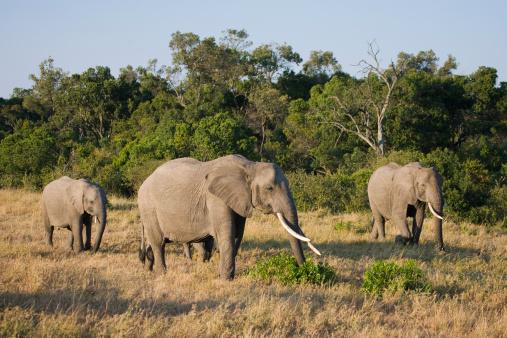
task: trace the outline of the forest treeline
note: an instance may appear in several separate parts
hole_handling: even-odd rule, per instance
[[[359,60],[355,74],[345,73],[331,51],[313,51],[306,61],[288,44],[265,44],[254,47],[245,31],[230,29],[219,38],[177,32],[172,35],[168,45],[173,59],[169,66],[161,66],[153,59],[144,67],[125,66],[116,77],[106,65],[90,68],[79,74],[71,74],[57,67],[51,57],[40,64],[39,73],[31,76],[32,88],[15,88],[10,98],[0,99],[0,186],[39,188],[58,176],[87,177],[99,183],[110,193],[132,195],[145,178],[161,163],[170,159],[189,156],[202,160],[208,160],[231,153],[243,154],[250,159],[275,162],[287,172],[295,198],[301,211],[326,208],[334,212],[364,210],[367,206],[366,186],[368,178],[375,168],[390,161],[405,163],[416,160],[436,167],[444,178],[445,212],[452,217],[485,224],[501,223],[507,227],[507,82],[498,83],[496,69],[482,66],[469,75],[455,75],[458,62],[450,55],[442,63],[432,50],[411,54],[402,52],[389,64],[383,66],[377,45],[370,44],[364,60]]]

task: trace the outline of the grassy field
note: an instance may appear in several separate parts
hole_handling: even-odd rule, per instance
[[[307,256],[328,264],[336,270],[338,281],[332,286],[304,286],[286,287],[276,283],[267,284],[248,277],[246,273],[260,258],[289,250],[287,235],[273,216],[257,214],[248,220],[243,244],[237,259],[237,278],[230,283],[217,278],[218,253],[214,254],[210,263],[201,263],[196,256],[193,261],[184,259],[180,245],[169,244],[166,249],[168,272],[163,276],[144,271],[137,257],[139,242],[138,212],[134,201],[112,197],[108,223],[99,254],[71,254],[65,251],[66,230],[55,230],[55,250],[46,246],[39,214],[39,194],[18,190],[0,190],[0,337],[19,336],[175,336],[273,336],[348,337],[352,336],[455,337],[506,337],[507,316],[507,234],[468,224],[444,223],[444,237],[448,251],[442,255],[433,250],[431,222],[426,223],[419,248],[394,246],[392,225],[387,224],[387,241],[373,243],[365,231],[368,215],[331,215],[316,212],[300,214],[302,228],[324,255],[317,259],[306,249]],[[389,294],[379,301],[361,292],[363,273],[375,260],[386,259],[401,262],[410,258],[415,259],[428,276],[435,291],[428,294]]]

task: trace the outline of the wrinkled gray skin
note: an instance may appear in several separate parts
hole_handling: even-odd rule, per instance
[[[84,179],[75,180],[65,176],[60,178],[49,183],[44,189],[42,195],[42,216],[48,245],[53,246],[53,232],[55,227],[61,227],[66,228],[70,231],[68,239],[68,247],[75,252],[79,252],[82,250],[89,250],[91,247],[91,223],[96,215],[99,225],[97,236],[93,248],[93,253],[99,249],[107,220],[107,216],[106,207],[107,201],[105,193],[99,186]],[[86,240],[83,246],[83,237],[82,235],[84,225],[86,232]]]
[[[190,158],[172,160],[160,166],[144,181],[139,190],[138,198],[141,220],[141,239],[140,258],[147,268],[162,272],[166,270],[164,251],[165,243],[174,241],[186,243],[199,242],[212,236],[220,253],[219,272],[221,279],[233,279],[235,272],[235,258],[242,240],[246,218],[251,216],[253,207],[265,213],[281,213],[295,232],[304,235],[299,226],[297,211],[287,181],[280,168],[271,163],[253,162],[239,155],[230,155],[207,162],[203,162]],[[300,240],[289,236],[292,251],[298,263],[302,264],[305,260]]]
[[[417,162],[413,162],[402,167],[395,163],[391,163],[376,170],[370,178],[368,185],[368,195],[374,221],[371,235],[373,239],[380,238],[385,239],[385,220],[390,219],[395,225],[398,231],[397,242],[418,244],[423,224],[426,204],[430,203],[437,214],[443,217],[443,201],[442,189],[443,179],[434,168],[424,168]],[[434,216],[437,246],[439,250],[444,250],[442,234],[442,221]],[[410,233],[407,222],[407,217],[412,217],[413,221],[412,228],[412,233]]]
[[[213,237],[208,237],[207,239],[201,242],[189,243],[183,243],[183,249],[185,257],[191,260],[192,258],[192,248],[196,250],[201,258],[202,262],[207,262],[210,260],[212,253],[214,242]]]

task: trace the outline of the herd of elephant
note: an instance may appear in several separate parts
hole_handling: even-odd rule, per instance
[[[242,241],[246,218],[250,217],[254,208],[264,213],[276,215],[284,229],[290,234],[289,239],[293,254],[299,265],[305,261],[302,243],[306,243],[315,254],[321,255],[299,226],[297,210],[286,177],[276,164],[250,161],[241,155],[230,155],[207,162],[203,162],[190,158],[175,159],[159,166],[143,183],[138,192],[138,205],[141,223],[139,258],[148,270],[166,271],[165,254],[165,243],[182,242],[186,257],[191,258],[191,246],[200,251],[204,261],[209,260],[215,244],[220,254],[219,263],[219,276],[224,279],[233,279],[235,272],[235,259]],[[436,236],[438,249],[443,250],[442,229],[443,202],[442,189],[442,178],[434,168],[425,168],[416,162],[403,166],[391,163],[376,170],[369,180],[368,195],[373,217],[372,238],[385,238],[385,220],[390,219],[395,225],[398,232],[396,242],[417,244],[422,230],[426,203],[436,219]],[[42,195],[42,215],[48,245],[53,245],[53,231],[55,227],[68,228],[69,232],[68,243],[69,249],[76,252],[92,249],[95,253],[99,248],[107,220],[107,200],[105,192],[100,186],[84,179],[75,180],[65,176],[49,183],[44,189]],[[91,230],[92,220],[99,223],[96,240],[91,248]],[[407,217],[413,218],[412,232],[408,228]],[[86,237],[83,245],[83,225]]]

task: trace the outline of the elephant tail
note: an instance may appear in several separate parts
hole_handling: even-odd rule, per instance
[[[143,265],[146,259],[146,255],[147,253],[145,240],[144,235],[144,226],[142,222],[141,220],[141,240],[139,252],[139,258]]]

